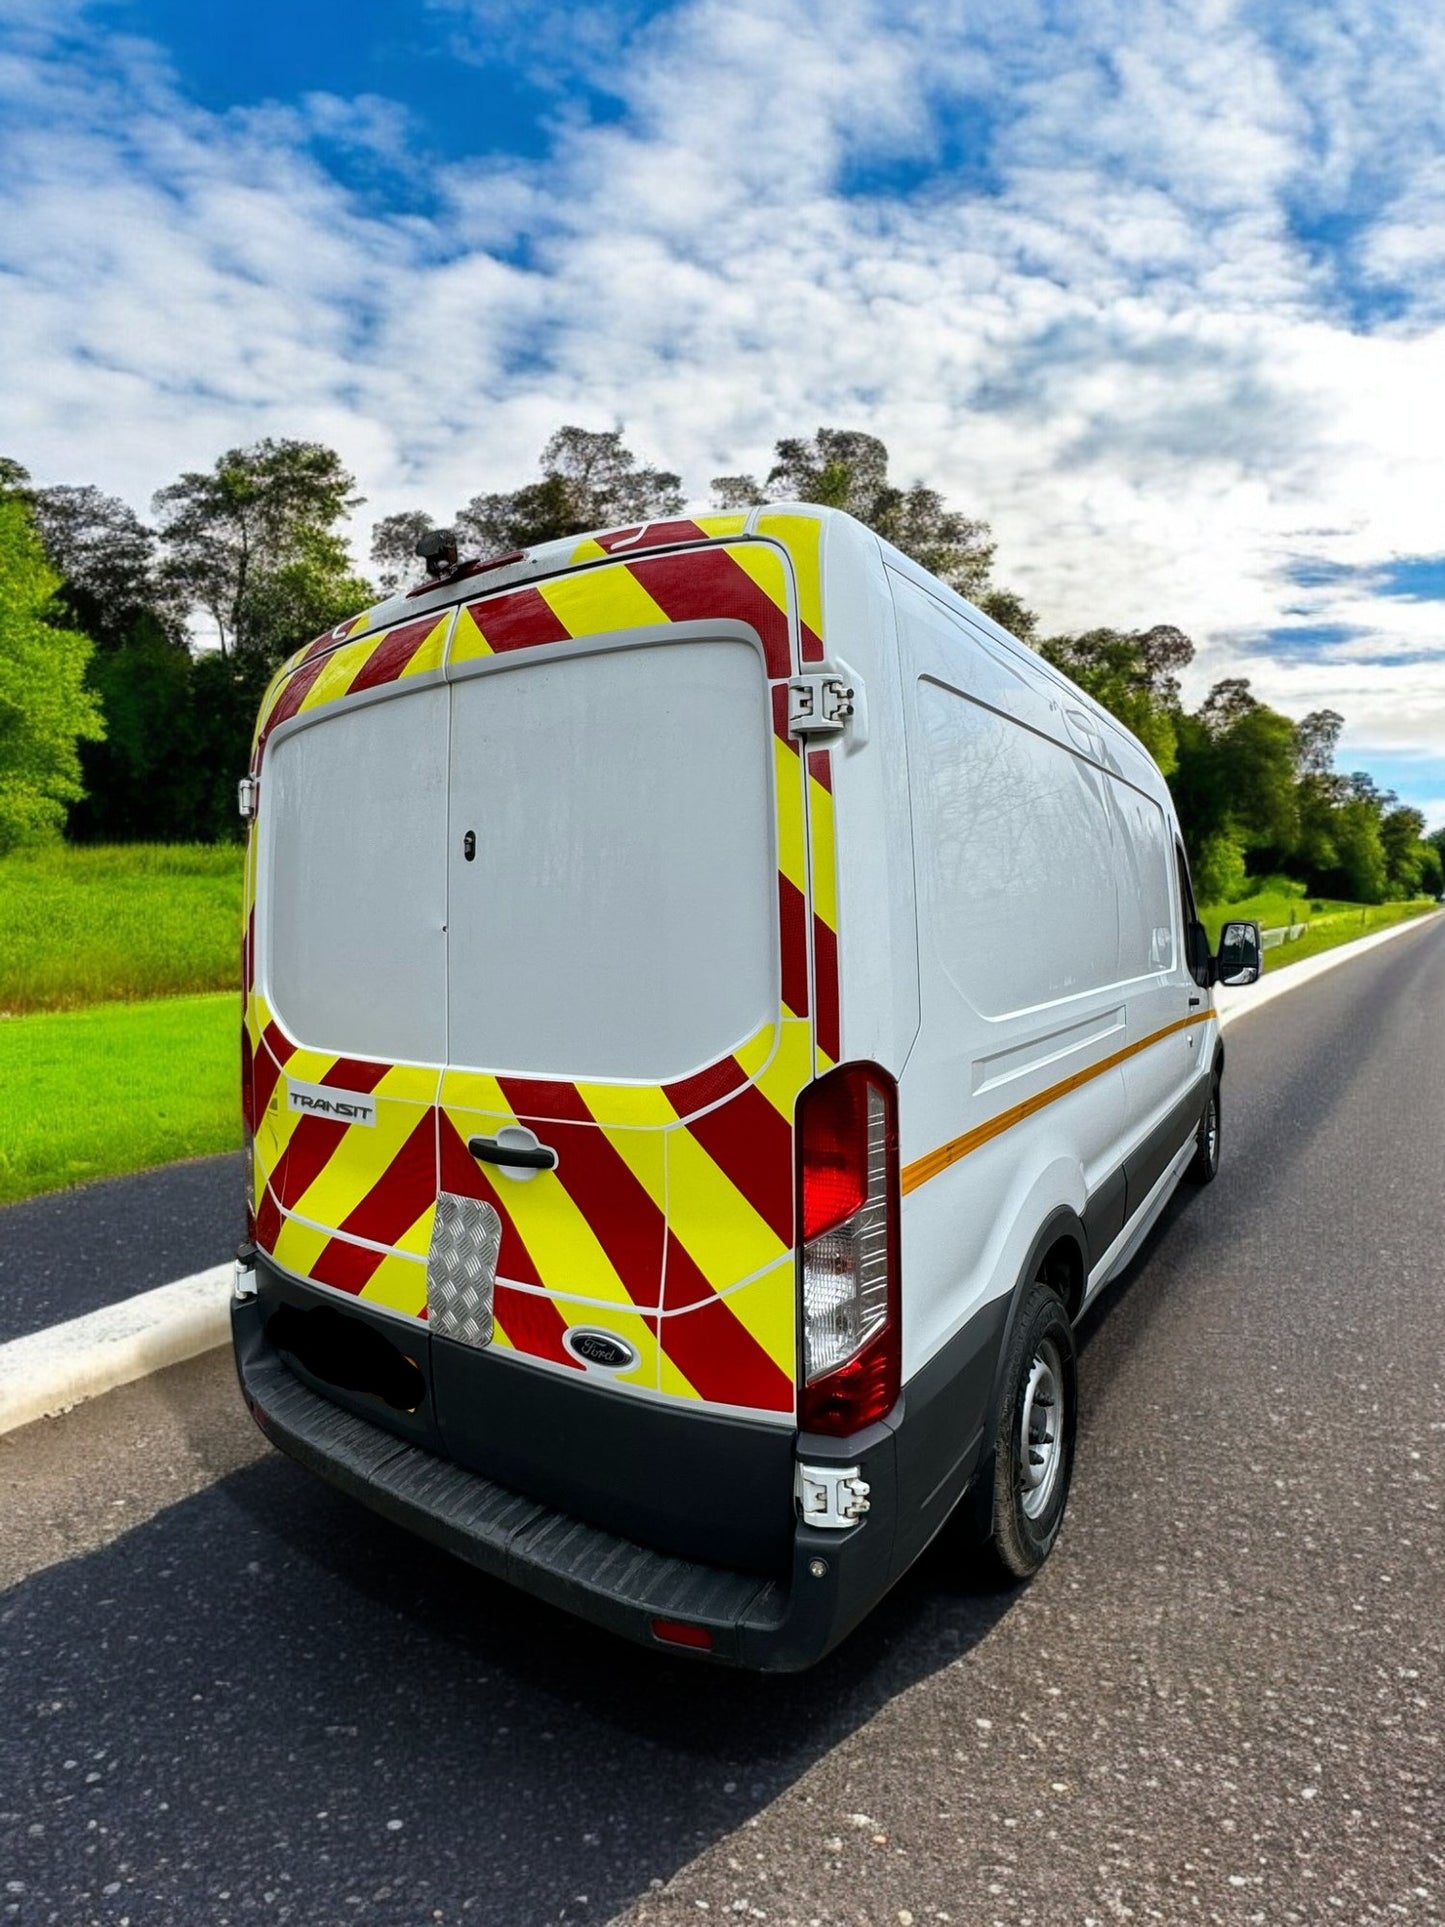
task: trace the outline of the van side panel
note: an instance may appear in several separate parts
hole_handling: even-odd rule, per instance
[[[1126,1089],[1114,1056],[1127,1039],[1126,997],[1118,980],[1118,907],[1105,774],[1067,743],[1047,691],[977,636],[940,601],[895,575],[893,583],[905,691],[918,893],[921,1026],[900,1085],[906,1377],[916,1371],[993,1299],[1012,1290],[1040,1226],[1061,1207],[1086,1222],[1092,1205],[1112,1209],[1107,1187],[1125,1157]]]

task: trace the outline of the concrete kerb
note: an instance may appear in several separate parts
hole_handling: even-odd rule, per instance
[[[131,1297],[79,1318],[0,1346],[0,1435],[45,1416],[54,1416],[81,1402],[222,1345],[229,1337],[229,1301],[233,1267],[226,1264]],[[1437,918],[1438,911],[1343,945],[1263,978],[1257,985],[1215,994],[1221,1025],[1226,1025],[1319,975]]]
[[[58,1414],[83,1401],[220,1346],[229,1337],[229,1303],[234,1267],[228,1263],[140,1294],[0,1346],[0,1435],[38,1419]]]

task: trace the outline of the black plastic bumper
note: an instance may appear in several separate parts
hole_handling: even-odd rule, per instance
[[[507,1488],[340,1406],[302,1382],[267,1339],[262,1309],[255,1300],[233,1306],[233,1335],[242,1390],[259,1427],[276,1446],[354,1498],[489,1573],[568,1611],[656,1649],[677,1650],[656,1638],[653,1620],[678,1620],[710,1630],[714,1644],[702,1657],[762,1670],[797,1670],[816,1662],[861,1620],[893,1580],[892,1434],[888,1427],[875,1427],[870,1451],[858,1454],[874,1487],[874,1511],[863,1525],[846,1532],[795,1527],[788,1573],[775,1577],[732,1571],[651,1550]]]

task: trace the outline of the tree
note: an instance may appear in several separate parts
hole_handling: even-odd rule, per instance
[[[1344,724],[1344,717],[1330,708],[1308,713],[1295,727],[1297,765],[1301,775],[1324,776],[1333,772],[1335,754]]]
[[[226,452],[209,472],[187,472],[153,498],[166,551],[165,579],[187,606],[203,608],[215,624],[223,650],[278,657],[372,598],[370,585],[354,575],[336,525],[362,501],[338,454],[319,443],[270,439]]]
[[[514,491],[475,495],[455,517],[459,536],[486,555],[619,525],[644,522],[678,514],[684,501],[678,474],[639,465],[636,456],[623,444],[622,430],[592,431],[568,424],[559,429],[545,445],[540,460],[541,478]]]
[[[918,482],[905,489],[888,480],[889,450],[881,439],[861,431],[820,427],[812,439],[786,438],[775,443],[775,462],[763,484],[746,475],[716,477],[712,484],[715,502],[722,508],[748,507],[770,500],[798,500],[846,510],[963,595],[975,601],[990,593],[1002,598],[1005,592],[989,590],[994,548],[988,523],[948,509],[939,493]],[[1032,630],[1034,617],[1015,596],[999,603]]]
[[[11,482],[0,498],[0,853],[55,834],[63,821],[67,805],[82,794],[76,742],[103,734],[99,706],[85,687],[85,671],[91,648],[87,638],[56,621],[59,578],[49,566],[28,505]]]
[[[58,598],[72,619],[100,649],[117,648],[143,618],[153,622],[178,646],[184,646],[184,612],[159,578],[156,536],[124,502],[92,486],[56,486],[32,491],[30,498],[36,523],[50,562],[64,579]]]
[[[376,571],[378,585],[384,594],[392,595],[417,584],[424,578],[425,569],[416,552],[421,536],[438,526],[436,520],[425,510],[405,510],[384,518],[373,526],[371,559]]]
[[[1052,637],[1039,645],[1040,653],[1134,732],[1168,776],[1177,765],[1181,700],[1177,673],[1191,662],[1195,646],[1181,630],[1163,623],[1145,631],[1121,632],[1103,627],[1072,637]],[[1221,822],[1209,825],[1211,833],[1223,829]]]

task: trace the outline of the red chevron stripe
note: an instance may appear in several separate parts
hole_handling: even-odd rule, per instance
[[[254,1118],[258,1121],[264,1116],[284,1064],[292,1053],[292,1046],[274,1024],[268,1024],[262,1035],[254,1061]]]
[[[791,1126],[756,1086],[750,1086],[725,1104],[692,1120],[688,1130],[787,1247],[793,1244],[793,1147]],[[669,1288],[668,1305],[676,1303]]]
[[[807,910],[803,895],[785,874],[778,872],[781,958],[781,990],[783,1001],[796,1016],[807,1016],[809,1009],[808,974]]]
[[[318,679],[325,665],[325,657],[318,657],[302,664],[292,676],[281,693],[265,724],[261,741],[262,747],[274,730],[297,713],[306,694]]]
[[[341,1121],[303,1115],[290,1136],[273,1181],[283,1208],[295,1211],[306,1190],[317,1179],[352,1127]],[[369,1093],[391,1067],[341,1057],[319,1081],[326,1085]]]
[[[819,635],[806,624],[800,622],[800,636],[801,656],[804,661],[822,661],[825,655],[824,645]]]
[[[567,1326],[560,1310],[550,1297],[520,1291],[499,1280],[494,1292],[494,1315],[515,1350],[525,1354],[541,1357],[579,1371],[584,1369],[562,1343]]]
[[[315,1280],[355,1295],[360,1293],[379,1267],[385,1254],[333,1236],[311,1264],[311,1275]]]
[[[791,1412],[795,1403],[791,1380],[766,1353],[729,1308],[727,1300],[716,1298],[694,1310],[660,1319],[660,1339],[666,1354],[704,1399],[761,1410]]]
[[[676,621],[733,616],[749,622],[761,639],[770,678],[788,677],[792,666],[787,617],[723,548],[712,548],[673,555],[644,558],[628,565],[632,573],[664,611],[669,620]]]
[[[502,652],[569,639],[570,634],[535,587],[524,587],[467,605],[468,610],[492,651]]]
[[[636,551],[688,542],[714,540],[692,520],[678,519],[640,525],[596,536],[597,545],[609,554],[619,551]]]
[[[815,985],[817,1002],[815,1025],[818,1046],[837,1062],[840,1056],[840,1024],[837,938],[831,928],[815,914],[813,918],[813,934]]]
[[[428,1107],[381,1177],[338,1227],[341,1233],[393,1247],[435,1201],[437,1191],[436,1112]]]
[[[685,1119],[697,1111],[718,1101],[730,1092],[741,1088],[748,1080],[746,1073],[734,1057],[728,1057],[690,1077],[664,1086],[666,1096],[680,1116]]]
[[[827,750],[813,750],[808,753],[808,767],[810,775],[828,792],[832,793],[831,755]]]
[[[798,745],[789,733],[788,718],[789,693],[786,683],[779,682],[771,685],[771,701],[774,733],[796,756]]]
[[[352,682],[347,693],[351,694],[382,685],[399,677],[436,627],[440,618],[434,615],[405,625],[390,632],[374,649]]]

